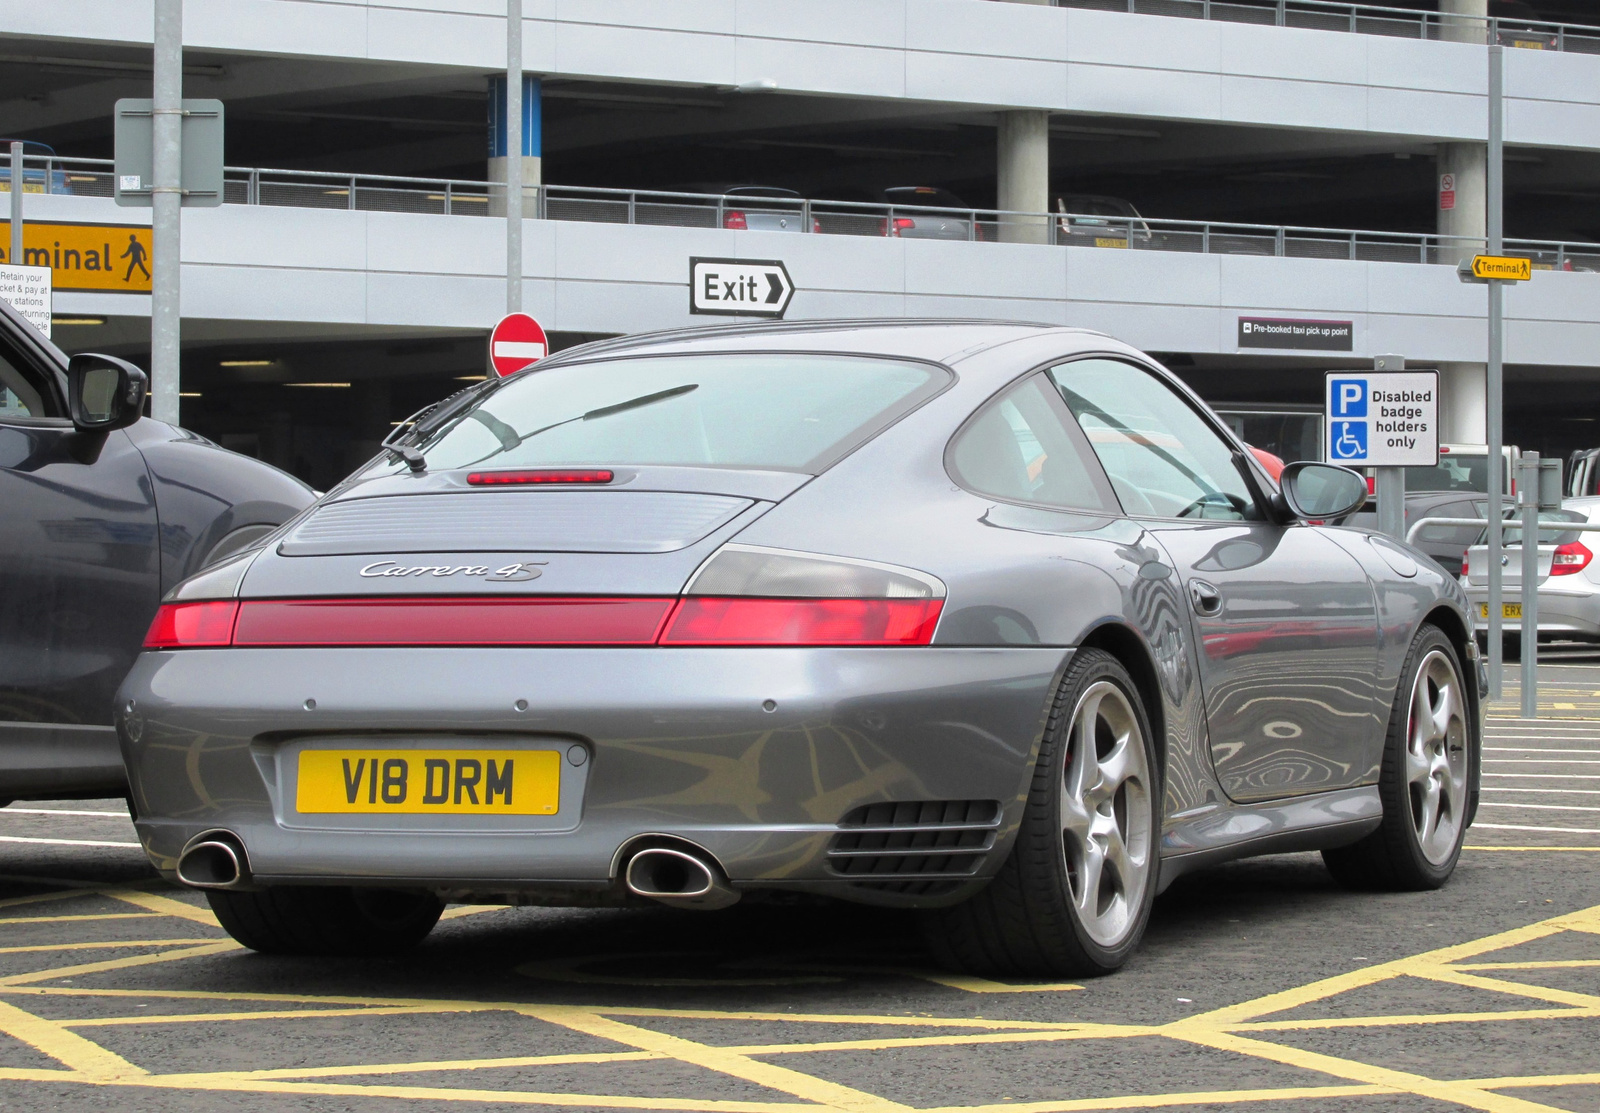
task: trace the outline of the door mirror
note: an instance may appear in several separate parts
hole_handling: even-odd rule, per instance
[[[1280,489],[1286,503],[1295,516],[1303,520],[1338,520],[1352,513],[1364,505],[1368,495],[1366,481],[1359,473],[1341,466],[1312,462],[1297,462],[1286,466],[1280,479]]]
[[[79,431],[106,431],[131,425],[141,417],[149,380],[145,372],[132,364],[111,356],[85,353],[71,357],[68,367],[69,402],[73,424]]]

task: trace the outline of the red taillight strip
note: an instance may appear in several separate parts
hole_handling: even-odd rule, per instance
[[[469,485],[531,485],[604,484],[612,482],[615,477],[613,470],[605,469],[573,470],[569,469],[538,469],[534,470],[506,470],[468,473],[467,481]]]
[[[786,599],[691,596],[682,600],[659,643],[669,646],[917,646],[931,643],[942,605],[942,599]]]
[[[143,643],[143,648],[225,647],[231,644],[240,605],[236,600],[223,600],[165,604],[159,607]]]
[[[795,599],[706,597],[415,597],[398,599],[351,598],[226,601],[163,604],[144,643],[147,649],[243,647],[693,646],[917,646],[931,643],[943,601],[910,599]]]

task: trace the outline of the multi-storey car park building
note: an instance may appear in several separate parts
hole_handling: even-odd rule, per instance
[[[1506,44],[1507,238],[1540,269],[1506,297],[1508,440],[1556,454],[1600,438],[1600,16],[1586,0],[1389,0],[1388,6],[1300,0],[525,0],[524,46],[536,131],[525,154],[524,302],[562,345],[601,335],[716,321],[689,315],[690,257],[782,259],[797,288],[788,317],[924,315],[1022,318],[1097,327],[1157,353],[1214,401],[1315,405],[1324,371],[1392,352],[1442,370],[1446,439],[1484,439],[1485,290],[1459,282],[1454,264],[1484,237],[1487,40]],[[184,424],[326,485],[361,458],[395,421],[484,371],[484,333],[504,308],[504,227],[488,182],[505,171],[484,137],[506,32],[503,0],[185,0],[185,97],[218,97],[227,105],[227,204],[185,211],[182,238]],[[111,200],[112,102],[150,94],[152,11],[150,0],[0,0],[0,131],[31,141],[26,200],[30,247],[51,255],[58,343],[144,357],[150,309],[139,244],[149,213]],[[1348,340],[1321,351],[1256,346],[1241,317],[1350,322]],[[716,198],[732,185],[791,189],[790,201]],[[904,206],[931,201],[964,210],[935,215]]]

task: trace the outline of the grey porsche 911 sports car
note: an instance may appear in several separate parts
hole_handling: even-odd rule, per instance
[[[687,330],[588,344],[445,401],[350,479],[256,547],[187,581],[168,596],[118,697],[118,720],[144,847],[165,876],[206,890],[224,927],[263,952],[373,953],[416,944],[449,902],[618,903],[647,899],[703,910],[784,893],[917,907],[943,960],[974,971],[1091,975],[1116,969],[1136,947],[1157,891],[1186,870],[1244,855],[1320,849],[1334,875],[1352,886],[1427,890],[1449,878],[1477,802],[1481,670],[1461,587],[1413,549],[1336,523],[1366,498],[1360,475],[1324,464],[1291,464],[1275,485],[1194,393],[1136,349],[1083,329],[978,321],[843,321]]]

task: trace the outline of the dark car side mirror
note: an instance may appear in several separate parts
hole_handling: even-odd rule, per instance
[[[130,363],[107,355],[84,353],[71,357],[68,366],[69,403],[71,419],[78,431],[101,432],[125,427],[137,421],[142,414],[149,379],[144,371]]]
[[[1286,466],[1280,478],[1280,491],[1291,512],[1299,519],[1317,521],[1337,521],[1362,507],[1368,496],[1366,480],[1361,474],[1342,466],[1313,462],[1296,462]]]

